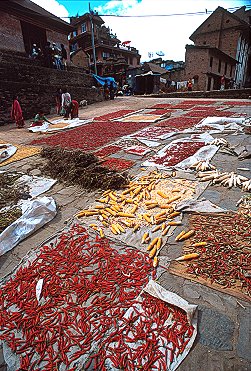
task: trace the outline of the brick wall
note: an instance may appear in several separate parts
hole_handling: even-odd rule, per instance
[[[20,21],[13,16],[1,11],[0,14],[0,45],[1,49],[15,50],[19,52],[25,52]]]
[[[193,49],[187,48],[186,52],[185,63],[186,69],[185,67],[186,78],[185,80],[192,78],[196,75],[200,76],[199,77],[198,83],[194,86],[194,90],[205,90],[206,88],[206,84],[207,78],[206,73],[208,70],[208,59],[209,61],[208,49]]]
[[[32,118],[41,108],[47,114],[51,112],[55,107],[55,94],[58,87],[66,87],[71,94],[73,99],[80,100],[86,99],[88,104],[103,100],[102,96],[97,89],[93,89],[94,82],[92,76],[84,74],[82,70],[70,71],[65,71],[50,69],[37,65],[36,61],[8,52],[0,51],[0,113],[0,125],[6,123],[10,122],[10,112],[13,94],[18,94],[21,106],[23,110],[24,118],[27,119]]]

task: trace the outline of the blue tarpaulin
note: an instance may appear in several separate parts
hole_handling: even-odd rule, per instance
[[[112,82],[114,88],[117,88],[117,85],[115,79],[112,77],[103,77],[93,74],[93,76],[96,80],[97,82],[103,86],[105,83],[106,82],[109,86]]]

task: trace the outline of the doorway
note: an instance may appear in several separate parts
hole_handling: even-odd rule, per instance
[[[46,34],[46,30],[37,26],[34,25],[27,22],[21,21],[21,26],[23,37],[25,49],[26,53],[29,55],[31,51],[33,43],[37,45],[42,50],[43,50],[46,44],[47,40]]]

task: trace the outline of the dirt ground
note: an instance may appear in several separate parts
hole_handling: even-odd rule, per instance
[[[198,335],[191,351],[179,367],[180,371],[197,371],[206,369],[210,371],[246,371],[251,370],[251,302],[240,300],[235,297],[183,278],[171,274],[166,270],[159,282],[164,287],[178,294],[189,302],[198,305]],[[25,240],[20,243],[13,249],[0,257],[0,278],[11,272],[28,251],[38,246],[49,237],[64,227],[67,222],[80,210],[88,207],[93,203],[99,192],[88,192],[76,186],[67,186],[58,182],[46,194],[54,197],[58,207],[57,216],[49,223]],[[137,97],[119,97],[112,101],[101,102],[80,109],[80,117],[85,119],[125,109],[139,110],[160,103],[169,103],[186,100],[172,97],[172,99]],[[236,210],[236,203],[243,194],[238,188],[229,189],[221,187],[209,186],[200,197],[210,200],[219,206],[231,210]],[[0,128],[0,139],[5,142],[24,145],[41,136],[41,134],[29,133],[26,128],[17,130],[13,123]],[[35,175],[42,175],[38,168],[44,160],[39,156],[34,156],[10,164],[0,168],[0,170],[19,171]],[[217,153],[213,160],[214,165],[226,171],[230,171],[239,167],[247,167],[251,168],[250,159],[240,161],[235,157],[221,153]],[[231,135],[223,136],[234,146],[251,144],[250,136],[244,134],[240,135]],[[251,106],[230,109],[240,113],[245,112],[251,117]],[[7,369],[0,352],[0,371]],[[139,165],[131,170],[134,174],[138,172]],[[171,116],[178,116],[182,113],[178,111]],[[168,143],[174,138],[168,138],[164,144]],[[135,156],[129,156],[126,158],[135,160]],[[250,178],[251,171],[244,174]],[[166,254],[170,254],[167,245]],[[30,122],[25,122],[27,127]]]

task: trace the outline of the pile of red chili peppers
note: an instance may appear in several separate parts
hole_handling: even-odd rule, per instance
[[[106,120],[104,121],[111,120],[117,118],[119,118],[130,113],[135,112],[132,110],[121,110],[111,113],[107,114],[97,117],[95,117],[94,121],[101,121]]]
[[[198,150],[204,146],[205,146],[205,142],[194,141],[192,142],[179,142],[171,144],[166,150],[164,155],[156,155],[151,158],[150,161],[152,161],[156,164],[166,166],[172,166],[177,164],[187,158],[195,154]]]
[[[158,361],[156,370],[167,370],[166,362],[172,363],[174,357],[182,353],[193,332],[193,328],[187,323],[186,314],[181,310],[144,294],[141,304],[145,315],[140,315],[137,308],[137,298],[151,275],[154,280],[156,273],[145,254],[130,248],[117,249],[105,239],[91,237],[82,226],[76,224],[53,241],[42,247],[34,259],[18,269],[15,274],[0,290],[0,339],[5,341],[14,353],[21,358],[19,371],[57,370],[75,371],[78,364],[88,370],[105,371],[107,362],[115,367],[122,367],[126,370],[136,370],[138,365],[144,370],[149,370]],[[40,278],[44,278],[40,301],[36,297],[36,284]],[[164,341],[168,343],[162,355],[159,349]],[[126,311],[133,306],[133,310],[129,317],[125,316]],[[137,346],[129,347],[134,342]]]
[[[171,129],[177,129],[181,131],[188,128],[192,128],[194,125],[198,124],[201,120],[201,118],[190,118],[182,116],[181,117],[177,117],[168,119],[157,124],[156,126],[161,127],[167,127]]]
[[[96,122],[96,121],[89,124],[82,126],[63,132],[32,141],[32,144],[45,144],[51,146],[59,146],[63,148],[78,149],[82,149],[86,151],[91,151],[107,144],[122,136],[128,135],[133,133],[149,125],[149,123],[141,122],[137,123],[133,122],[120,122],[104,121]]]
[[[198,252],[200,256],[196,263],[192,261],[188,264],[187,272],[223,286],[224,288],[233,287],[241,291],[246,295],[251,297],[251,252],[250,247],[251,237],[250,233],[251,227],[251,218],[246,212],[222,216],[217,216],[193,215],[191,221],[192,227],[196,232],[191,243],[203,241],[208,243],[203,247],[192,248],[193,252]]]
[[[93,153],[97,156],[100,157],[105,157],[115,153],[121,150],[122,148],[120,146],[114,145],[109,145],[111,146],[107,146]]]
[[[107,158],[103,163],[102,161],[102,166],[108,167],[108,168],[112,170],[123,171],[128,169],[132,167],[132,166],[136,163],[130,160],[127,160],[119,158],[115,158],[109,157],[111,158]]]

